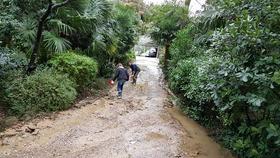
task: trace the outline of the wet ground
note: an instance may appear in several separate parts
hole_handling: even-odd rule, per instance
[[[138,84],[134,87],[129,83],[125,84],[124,97],[120,100],[115,97],[116,92],[114,88],[108,96],[97,100],[92,100],[86,101],[87,106],[62,112],[54,119],[46,118],[30,125],[24,126],[35,130],[29,133],[24,129],[11,129],[6,131],[6,137],[2,138],[2,147],[0,144],[0,158],[49,158],[53,157],[82,158],[176,158],[180,157],[187,158],[229,158],[232,156],[211,139],[207,135],[204,129],[193,121],[187,118],[171,105],[168,99],[168,95],[160,85],[161,72],[158,67],[158,59],[144,58],[140,57],[136,60],[142,70],[139,76]],[[12,133],[7,137],[8,132]]]

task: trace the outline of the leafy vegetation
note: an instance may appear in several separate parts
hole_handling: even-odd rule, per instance
[[[133,9],[129,6],[124,5],[120,4],[116,4],[114,9],[112,11],[112,19],[105,23],[103,27],[99,30],[99,34],[96,34],[96,40],[90,45],[86,51],[87,55],[94,57],[98,62],[100,66],[100,70],[101,75],[106,76],[111,76],[113,71],[111,65],[115,63],[121,62],[125,64],[127,62],[126,58],[135,44],[138,38],[138,32],[139,28],[138,25],[140,20],[138,16]]]
[[[82,90],[87,87],[94,82],[98,69],[96,61],[90,58],[85,56],[79,55],[73,52],[67,52],[65,53],[59,54],[53,57],[49,62],[53,68],[54,68],[60,72],[67,74],[68,74],[70,78],[72,78],[74,82],[78,84],[80,90]]]
[[[165,66],[167,66],[167,62],[169,59],[169,48],[172,41],[176,36],[175,37],[176,32],[183,28],[188,23],[188,19],[187,17],[188,11],[186,7],[185,6],[181,6],[175,3],[167,3],[167,4],[160,6],[155,6],[150,9],[150,13],[149,11],[146,16],[146,21],[150,23],[151,26],[149,31],[150,35],[157,43],[165,46],[165,58],[164,62]]]
[[[280,42],[279,14],[280,4],[279,0],[252,0],[248,1],[238,0],[212,0],[208,4],[204,11],[199,14],[199,16],[191,19],[184,28],[177,27],[173,25],[167,25],[172,32],[171,36],[164,36],[160,34],[151,33],[151,35],[155,40],[159,39],[171,41],[170,56],[167,75],[171,89],[178,94],[180,98],[181,106],[184,111],[196,120],[216,131],[216,135],[226,146],[234,151],[239,157],[258,158],[266,157],[269,158],[276,158],[280,153],[280,143],[279,123],[280,119],[279,92],[279,72],[280,64],[279,60]],[[160,27],[164,24],[169,24],[170,21],[179,17],[174,14],[170,14],[168,18],[159,18],[160,23],[156,23],[152,28],[156,26],[161,29],[154,29],[160,33],[165,33]],[[158,10],[164,10],[166,6],[159,6]],[[181,18],[188,19],[187,14]],[[168,14],[166,10],[163,15]]]
[[[17,69],[22,69],[23,66],[27,64],[27,60],[24,54],[13,51],[6,48],[0,48],[0,98],[3,98],[4,96],[4,91],[7,87],[8,83],[9,85],[8,81],[10,81],[14,70]],[[0,103],[4,102],[2,101],[4,100],[0,100]]]
[[[111,77],[113,68],[116,62],[127,62],[131,57],[131,50],[138,38],[138,27],[140,18],[133,6],[127,5],[121,2],[115,2],[104,0],[51,0],[47,1],[41,0],[1,0],[0,5],[1,12],[0,15],[0,93],[1,100],[0,106],[5,105],[8,109],[10,115],[16,115],[20,117],[26,115],[32,115],[42,111],[47,112],[64,109],[70,107],[77,95],[81,96],[81,94],[86,93],[87,89],[99,89],[105,84],[95,85],[102,82],[96,77]],[[52,67],[51,71],[48,67]]]
[[[95,57],[101,66],[106,65],[109,61],[113,62],[115,58],[121,59],[120,53],[121,54],[125,55],[134,45],[137,39],[138,24],[140,19],[133,8],[120,3],[113,3],[105,0],[76,0],[67,3],[61,8],[51,14],[49,18],[45,21],[42,34],[42,38],[39,50],[36,56],[37,65],[46,63],[54,54],[65,51],[71,48],[81,50],[87,55],[91,57]],[[43,16],[44,12],[49,4],[43,1],[24,0],[2,1],[0,7],[4,12],[0,14],[1,21],[0,25],[1,29],[0,43],[2,47],[16,48],[26,53],[29,58],[34,54],[32,49],[36,38],[37,26],[39,25],[38,18]]]
[[[105,83],[95,77],[110,77],[115,63],[120,62],[126,63],[136,57],[131,50],[135,43],[140,29],[140,17],[148,23],[150,36],[159,44],[165,47],[165,60],[166,75],[171,89],[179,96],[182,109],[191,117],[216,131],[217,138],[240,157],[253,158],[274,158],[280,155],[280,44],[280,0],[211,0],[198,17],[189,18],[187,7],[173,3],[168,3],[161,6],[152,6],[144,18],[136,14],[143,11],[143,1],[133,2],[127,5],[119,2],[113,2],[105,0],[60,0],[56,1],[30,0],[0,0],[0,89],[1,105],[6,104],[10,115],[22,116],[65,109],[71,106],[78,94],[95,82],[96,90]],[[187,0],[186,5],[191,1]]]
[[[6,48],[0,48],[0,74],[1,78],[3,78],[7,72],[14,69],[23,67],[27,62],[25,55],[21,53],[11,50],[10,50]]]
[[[5,100],[8,103],[10,115],[11,114],[18,116],[31,115],[37,114],[40,112],[47,112],[61,110],[69,108],[74,101],[76,97],[77,93],[75,89],[75,83],[68,79],[66,75],[62,75],[57,72],[53,70],[45,70],[47,69],[36,72],[28,77],[21,77],[16,79],[11,82],[9,87],[5,91],[6,95]]]

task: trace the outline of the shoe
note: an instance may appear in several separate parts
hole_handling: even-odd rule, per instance
[[[116,98],[121,99],[122,99],[122,96],[119,96]]]

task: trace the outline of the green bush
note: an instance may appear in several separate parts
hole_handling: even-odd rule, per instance
[[[99,67],[101,67],[99,71],[99,77],[110,78],[112,78],[112,74],[114,74],[115,69],[114,71],[114,66],[115,68],[114,64],[110,63],[106,63],[108,64],[105,64],[101,66]]]
[[[8,71],[23,67],[26,65],[27,65],[27,60],[24,54],[20,53],[16,51],[5,48],[0,47],[0,78],[3,78]]]
[[[62,75],[55,71],[48,69],[36,72],[30,76],[18,78],[11,82],[9,87],[5,91],[5,101],[8,105],[10,115],[16,115],[20,117],[24,115],[32,115],[36,114],[40,112],[48,112],[66,109],[69,108],[74,101],[76,97],[77,93],[75,89],[75,85],[72,81],[68,79],[66,75]]]
[[[175,67],[169,68],[169,85],[172,90],[183,98],[181,101],[181,109],[185,112],[191,117],[195,120],[200,122],[204,125],[208,127],[213,126],[213,122],[217,120],[216,115],[218,115],[217,109],[212,101],[212,94],[208,87],[212,86],[208,83],[211,83],[209,75],[214,67],[220,62],[220,58],[214,58],[202,56],[196,56],[198,57],[188,58],[183,60],[179,60]]]
[[[70,75],[68,76],[73,79],[78,85],[78,89],[81,90],[89,86],[93,83],[96,78],[96,77],[98,70],[98,65],[96,61],[91,58],[71,52],[67,52],[65,53],[59,54],[53,57],[49,62],[53,68],[54,68],[60,72]]]
[[[2,98],[4,97],[4,91],[10,83],[8,82],[12,80],[13,80],[15,76],[22,75],[20,74],[15,72],[16,69],[21,69],[27,64],[27,60],[24,54],[17,52],[13,50],[8,50],[10,49],[0,47],[0,98]],[[2,105],[5,103],[2,103],[3,100],[1,99],[0,101],[0,105]]]
[[[190,58],[189,58],[185,60],[179,60],[176,67],[175,67],[169,71],[170,73],[170,85],[172,89],[178,92],[182,93],[190,99],[194,101],[202,104],[211,100],[211,94],[208,90],[207,92],[207,87],[205,87],[209,81],[209,77],[208,75],[211,70],[211,65],[213,65],[218,61],[214,61],[217,60],[209,57],[207,58],[203,56],[202,57]]]
[[[131,52],[126,53],[126,57],[127,61],[137,60],[136,59],[136,53],[133,51],[129,51]]]

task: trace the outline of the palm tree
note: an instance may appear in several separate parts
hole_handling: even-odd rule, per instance
[[[38,54],[40,47],[42,36],[44,30],[44,26],[50,15],[57,10],[57,9],[66,5],[70,2],[70,0],[66,0],[62,2],[58,3],[54,3],[52,2],[54,1],[50,0],[48,2],[48,7],[44,14],[43,15],[40,19],[38,24],[37,29],[36,37],[34,45],[30,59],[27,70],[28,74],[29,73],[36,68],[36,66],[35,62],[38,55]]]
[[[28,71],[31,71],[36,68],[36,61],[39,56],[40,47],[42,42],[43,42],[44,49],[48,52],[61,52],[67,49],[71,48],[71,42],[67,38],[71,37],[74,33],[81,32],[90,33],[97,32],[98,28],[102,26],[108,18],[111,11],[111,7],[109,2],[105,0],[66,0],[59,3],[53,3],[52,0],[49,0],[48,7],[44,14],[41,18],[38,24],[37,32],[32,53],[30,59],[28,67]],[[63,9],[57,9],[63,7]],[[42,55],[46,57],[48,55]]]

